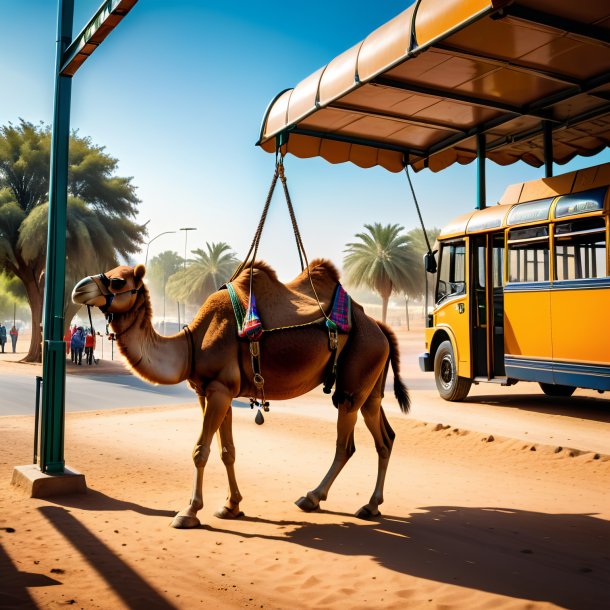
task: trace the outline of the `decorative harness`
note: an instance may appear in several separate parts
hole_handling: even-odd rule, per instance
[[[260,220],[248,253],[227,284],[222,287],[228,289],[236,318],[239,338],[249,339],[249,344],[256,395],[250,399],[251,408],[258,407],[256,423],[261,424],[265,421],[260,410],[269,411],[269,405],[264,396],[264,379],[262,375],[260,360],[260,340],[264,333],[303,327],[325,323],[329,337],[329,349],[332,354],[332,366],[324,382],[324,393],[330,393],[336,379],[338,352],[338,332],[348,332],[351,325],[351,299],[340,284],[337,285],[330,314],[326,313],[321,304],[312,279],[311,273],[289,193],[284,170],[283,155],[277,146],[275,171]],[[278,178],[280,177],[294,233],[302,271],[307,270],[308,278],[316,301],[321,313],[321,317],[311,322],[269,329],[264,329],[256,308],[256,303],[253,291],[253,279],[254,265],[264,225]],[[232,283],[241,272],[248,266],[250,267],[248,306],[245,311]]]
[[[260,357],[260,341],[265,333],[301,328],[319,325],[324,325],[328,332],[332,365],[325,378],[323,391],[329,395],[336,380],[338,353],[338,333],[349,333],[351,326],[351,298],[340,283],[336,285],[330,313],[309,322],[265,329],[258,314],[254,293],[250,293],[246,311],[231,281],[226,285],[231,301],[236,319],[238,337],[249,341],[250,352],[253,372],[253,382],[260,395],[260,403],[257,396],[250,399],[251,407],[262,407],[264,411],[269,411],[269,403],[265,400],[264,389],[264,379],[261,372]]]

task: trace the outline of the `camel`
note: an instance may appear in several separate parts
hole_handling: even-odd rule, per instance
[[[215,433],[228,478],[228,494],[224,506],[214,514],[219,518],[232,519],[243,516],[240,506],[243,499],[238,487],[234,467],[236,455],[232,432],[232,399],[258,395],[254,384],[249,342],[238,337],[236,321],[228,290],[220,289],[206,300],[191,323],[175,336],[161,336],[153,329],[151,303],[144,281],[145,267],[140,264],[134,267],[120,266],[99,275],[86,277],[75,286],[71,297],[74,303],[100,307],[110,320],[120,350],[135,373],[145,380],[157,384],[174,384],[187,380],[196,393],[203,412],[203,426],[192,455],[195,467],[192,497],[187,507],[177,513],[171,524],[175,528],[192,528],[201,525],[196,513],[203,507],[203,475]],[[359,410],[373,438],[378,455],[378,476],[370,501],[355,514],[364,519],[377,518],[383,499],[384,482],[395,435],[382,409],[381,401],[389,364],[394,372],[394,391],[402,411],[409,412],[408,390],[401,380],[397,339],[389,328],[367,316],[361,306],[352,301],[352,327],[349,334],[339,334],[336,385],[332,400],[338,412],[336,452],[330,468],[318,486],[295,502],[305,512],[317,510],[327,497],[332,484],[355,450],[354,429]],[[282,400],[301,396],[322,383],[331,357],[327,328],[321,323],[274,332],[265,332],[260,342],[261,362],[265,394],[268,399]],[[308,266],[320,303],[314,297],[307,268],[290,283],[282,284],[269,266],[258,261],[253,264],[253,285],[259,313],[266,329],[315,321],[320,315],[320,306],[328,311],[339,276],[332,263],[318,258]],[[250,274],[248,267],[231,283],[243,304],[248,302]]]

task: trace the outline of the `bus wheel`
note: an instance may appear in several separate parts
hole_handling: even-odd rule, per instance
[[[457,369],[452,346],[450,341],[445,341],[440,344],[435,355],[434,364],[435,379],[437,388],[440,395],[444,400],[459,402],[465,399],[471,387],[471,380],[457,376]]]
[[[545,395],[553,397],[570,397],[574,392],[576,388],[572,386],[557,385],[555,384],[539,383],[540,387]]]

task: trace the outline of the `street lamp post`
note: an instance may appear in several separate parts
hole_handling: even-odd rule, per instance
[[[158,238],[163,235],[172,233],[176,233],[176,231],[166,231],[157,235],[150,240],[148,241],[146,250],[145,261],[145,267],[147,264],[149,249],[150,244]]]
[[[188,232],[196,230],[198,229],[194,227],[183,227],[178,230],[185,232],[185,246],[184,250],[183,269],[186,270],[187,250],[187,240]],[[178,324],[180,329],[180,307],[178,304],[178,317],[179,315]],[[184,316],[186,322],[186,301],[184,304]]]

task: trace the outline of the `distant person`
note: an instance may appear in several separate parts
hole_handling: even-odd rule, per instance
[[[66,345],[66,355],[70,355],[70,346],[72,335],[72,331],[70,327],[68,327],[65,333],[64,337],[64,341]]]
[[[9,332],[12,344],[12,352],[15,353],[16,351],[16,345],[18,337],[18,332],[19,332],[15,325],[13,325],[10,330],[10,332]]]
[[[82,327],[78,327],[72,336],[71,341],[71,347],[73,362],[78,365],[82,365],[82,360],[83,352],[85,344],[85,336],[84,331]]]
[[[88,365],[92,365],[94,358],[94,352],[96,339],[91,328],[86,334],[85,341],[85,358]]]
[[[6,352],[5,351],[5,346],[7,339],[7,335],[6,328],[0,321],[0,342],[2,353]]]
[[[70,330],[70,340],[69,338],[70,344],[70,348],[71,346],[72,337],[73,337],[77,330],[77,326],[75,324]],[[75,350],[71,350],[71,361],[75,363],[75,359],[76,355],[74,351]]]

